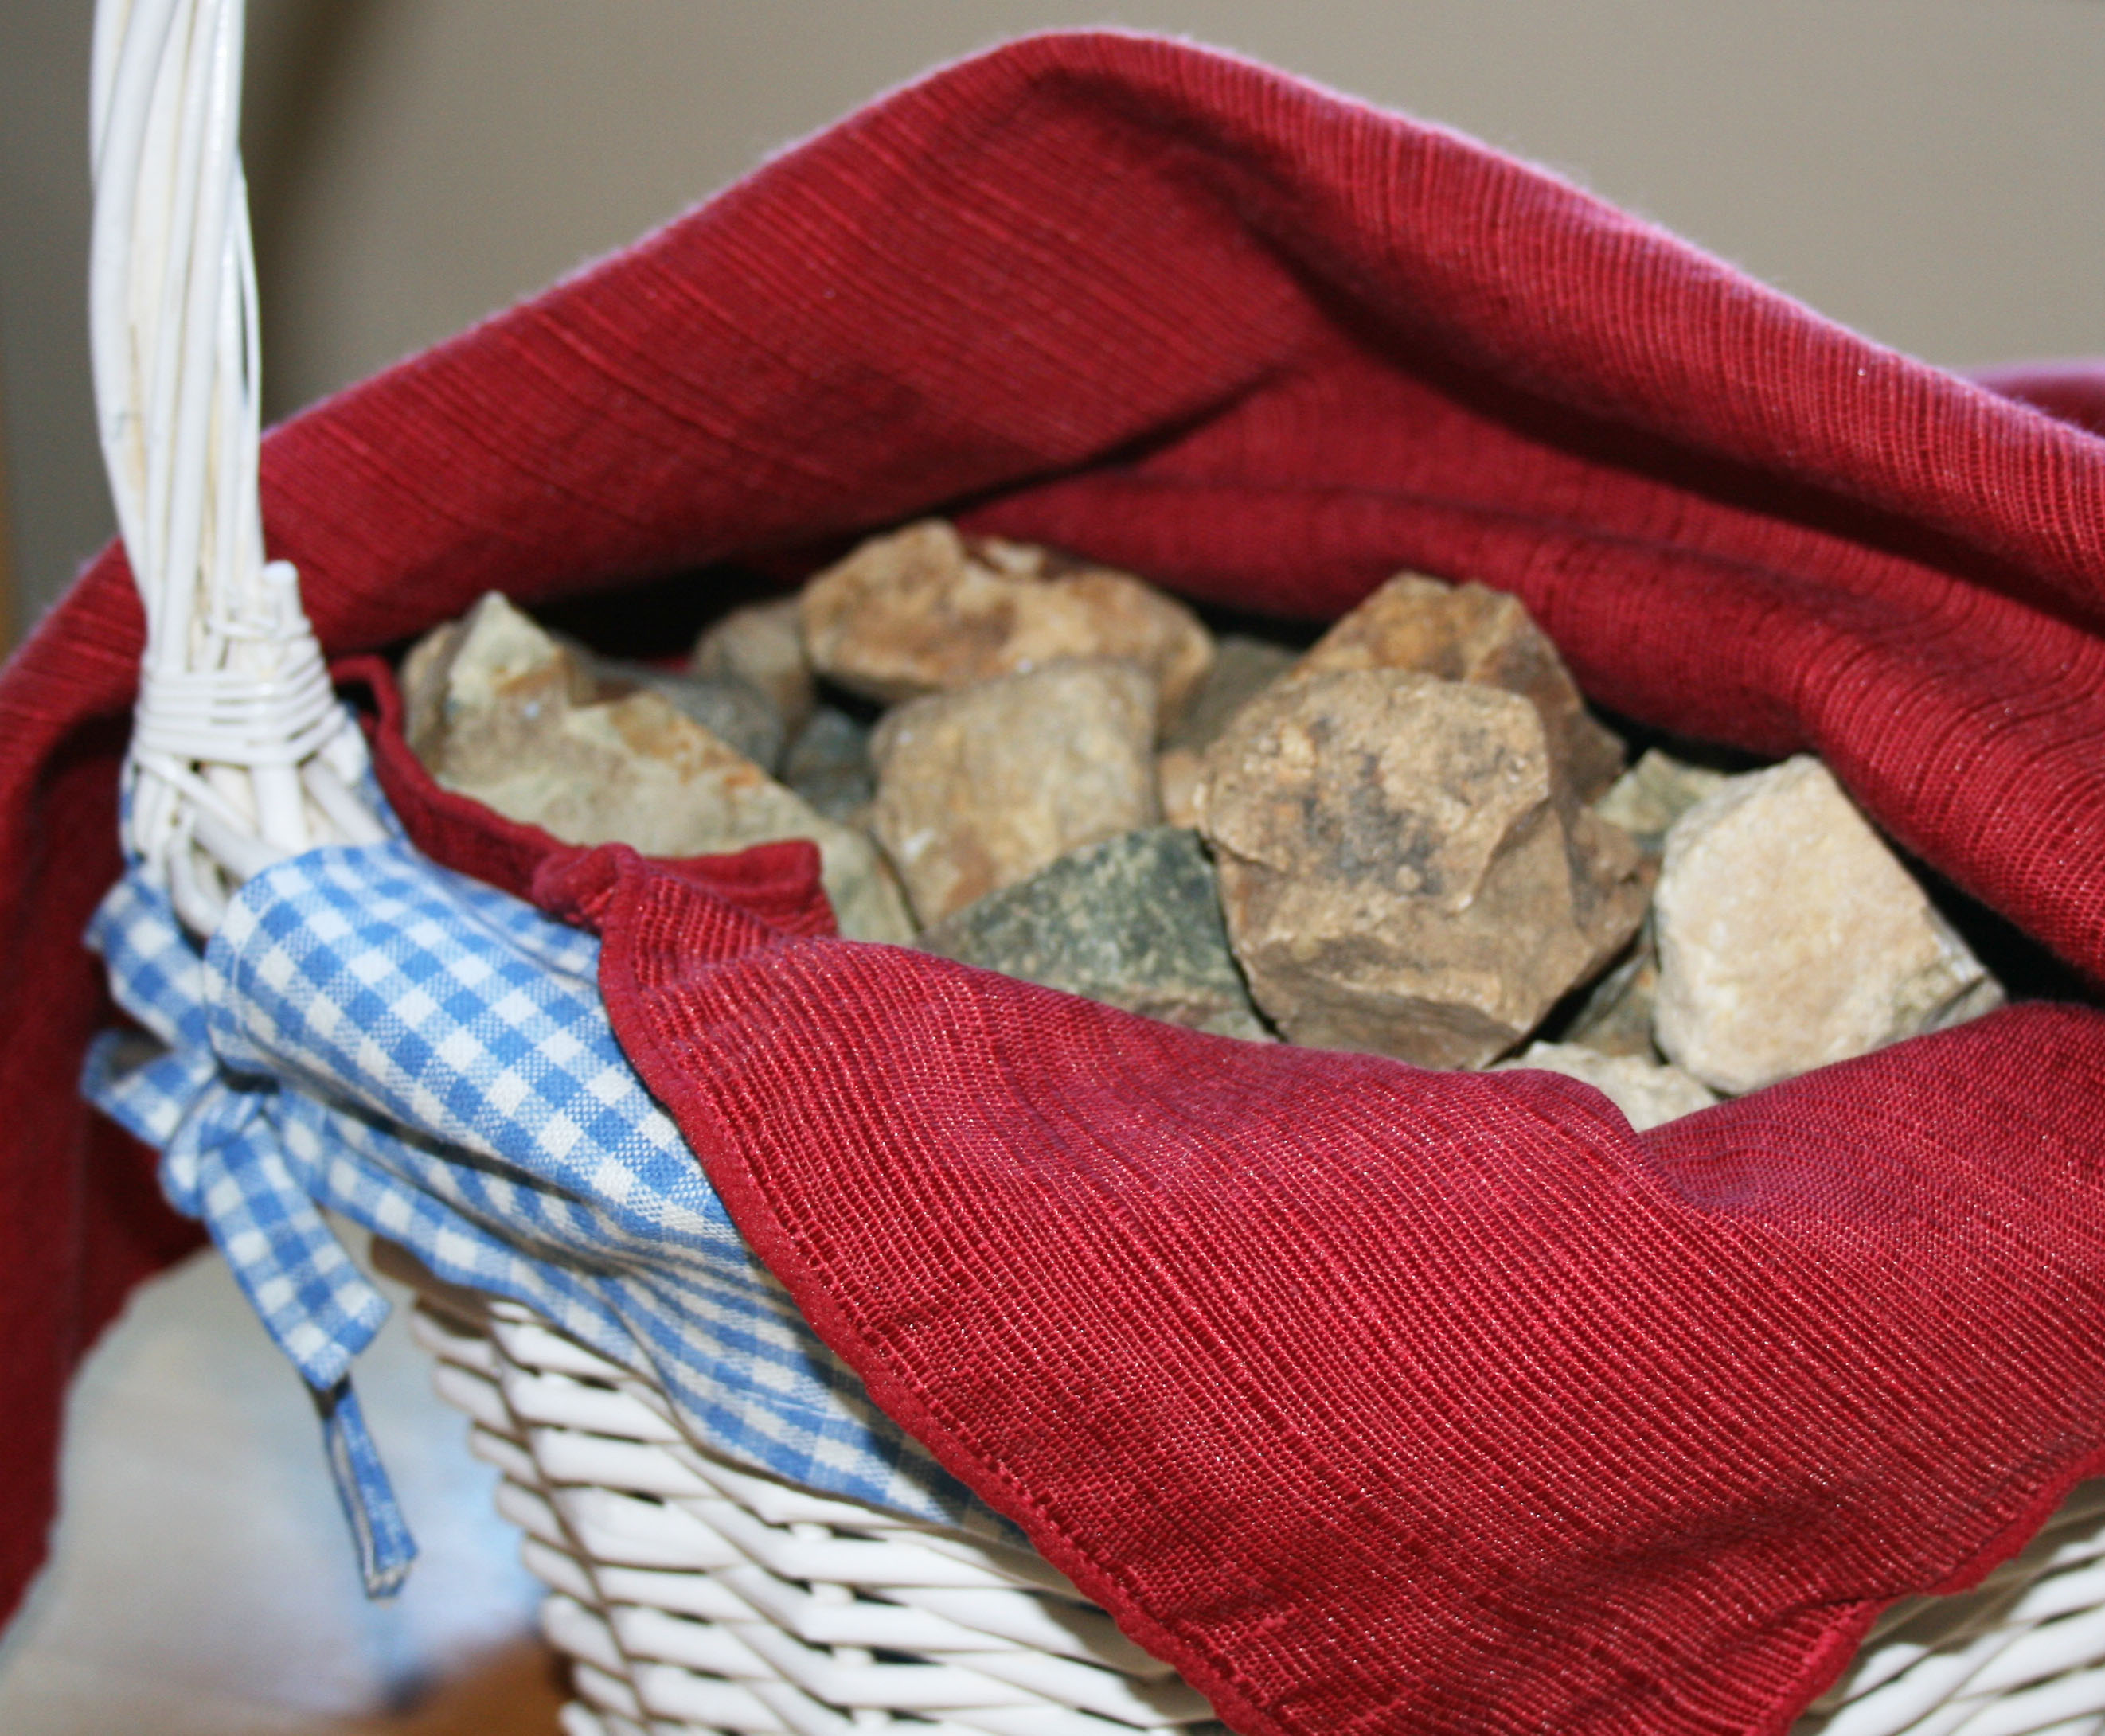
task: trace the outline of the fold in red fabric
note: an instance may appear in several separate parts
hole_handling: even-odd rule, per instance
[[[793,936],[618,847],[549,864],[537,879],[543,903],[602,932],[601,984],[623,1047],[677,1120],[749,1240],[881,1404],[1248,1736],[1781,1734],[1839,1671],[1891,1599],[1964,1585],[2018,1546],[2080,1477],[2105,1466],[2105,1226],[2095,1115],[2105,1093],[2105,1018],[2038,1004],[1820,1072],[1640,1136],[1596,1091],[1550,1073],[1435,1074],[1375,1057],[1249,1044],[1199,1034],[914,953]]]
[[[1091,33],[1029,40],[943,71],[810,141],[632,250],[300,417],[266,442],[262,484],[270,552],[297,563],[324,644],[346,653],[419,631],[494,587],[529,603],[739,556],[761,558],[934,509],[1133,567],[1199,597],[1312,618],[1334,614],[1403,565],[1515,591],[1558,641],[1592,696],[1647,722],[1768,752],[1815,749],[1896,838],[2095,979],[2105,966],[2105,444],[2079,426],[1875,347],[1574,188],[1464,140],[1190,46]],[[0,676],[0,1600],[13,1597],[41,1555],[63,1380],[131,1282],[188,1243],[152,1199],[145,1158],[75,1102],[71,1080],[103,1005],[78,931],[116,870],[114,788],[141,627],[120,554],[100,560]],[[1933,1047],[1950,1189],[1982,1163],[2031,1176],[2019,1122],[1964,1109],[2076,1054],[2077,1015],[2022,1014]],[[1243,1062],[1119,1024],[1127,1088],[1171,1095],[1196,1055],[1227,1079],[1361,1066],[1303,1053]],[[1797,1089],[1806,1166],[1848,1168],[1887,1131],[1879,1113],[1817,1083]],[[2027,1481],[1967,1480],[1978,1440],[1953,1430],[1946,1462],[1896,1453],[1896,1483],[1942,1475],[1984,1511]],[[1043,1017],[1037,1064],[1078,1076],[1105,1047],[1099,1022],[1070,1011]],[[851,949],[852,971],[899,972],[891,998],[813,979],[872,1016],[924,980],[925,962]],[[874,1069],[899,1064],[923,1028],[903,1010],[845,1032]],[[2084,1389],[2056,1340],[1991,1334],[2001,1352]],[[2100,1119],[2095,1070],[2069,1061],[2060,1107]],[[2079,417],[2096,391],[2033,377],[2026,397]],[[2052,1409],[2001,1418],[2006,1436],[2040,1442]],[[1933,1212],[1914,1261],[1955,1258]],[[2073,1183],[2052,1198],[2079,1227],[2097,1208]],[[2040,1466],[2074,1462],[2089,1436],[2041,1448]],[[1312,1087],[1299,1124],[1319,1131],[1329,1105]],[[780,1007],[754,1001],[756,1041]]]

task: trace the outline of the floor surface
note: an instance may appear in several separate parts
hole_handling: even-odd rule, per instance
[[[404,1301],[354,1372],[366,1414],[422,1551],[404,1591],[390,1604],[364,1600],[304,1387],[268,1340],[215,1254],[205,1252],[142,1289],[82,1372],[69,1408],[61,1517],[51,1562],[0,1645],[0,1729],[10,1736],[545,1736],[561,1697],[551,1659],[531,1633],[537,1588],[518,1563],[516,1536],[491,1510],[494,1474],[468,1457],[464,1421],[431,1394],[427,1358],[409,1340]]]

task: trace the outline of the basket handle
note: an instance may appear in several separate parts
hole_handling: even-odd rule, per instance
[[[238,141],[245,0],[98,0],[90,116],[95,198],[90,270],[90,325],[99,431],[119,529],[145,612],[146,638],[121,820],[127,855],[169,893],[185,923],[201,934],[215,929],[233,888],[269,863],[320,843],[374,841],[384,835],[367,799],[364,739],[334,694],[290,564],[266,560],[257,482],[260,361],[253,254]]]

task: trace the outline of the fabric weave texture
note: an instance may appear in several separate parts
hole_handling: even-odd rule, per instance
[[[1879,348],[1570,185],[1459,137],[1187,45],[1090,33],[1016,43],[888,96],[628,251],[276,430],[263,454],[265,522],[333,653],[384,646],[500,587],[527,605],[737,556],[793,571],[842,538],[928,510],[1132,568],[1201,600],[1328,618],[1404,565],[1518,594],[1598,701],[1645,723],[1770,754],[1816,751],[1894,839],[2096,981],[2105,978],[2105,386],[2095,372],[2035,370],[2000,394]],[[1732,1692],[1665,1672],[1671,1636],[1603,1609],[1589,1653],[1597,1727],[1646,1679],[1661,1729],[1779,1729],[1791,1697],[1840,1658],[1857,1611],[1922,1575],[1959,1578],[2015,1542],[2104,1434],[2087,1337],[2101,1198],[2083,1143],[2105,1119],[2093,1013],[2027,1008],[1692,1121],[1693,1146],[1632,1143],[1577,1087],[1403,1082],[1374,1064],[1289,1053],[1260,1062],[839,943],[755,935],[691,881],[651,876],[621,895],[633,997],[608,997],[623,1047],[663,1095],[645,1048],[702,1017],[715,1056],[684,1118],[735,1088],[805,1102],[818,1076],[795,1020],[837,1038],[832,1089],[859,1140],[977,1055],[960,1201],[1059,1216],[1084,1180],[1122,1208],[1073,1225],[1081,1250],[1142,1219],[1193,1261],[1216,1256],[1210,1206],[1155,1217],[1126,1158],[1040,1100],[1105,1070],[1092,1113],[1204,1122],[1297,1200],[1317,1176],[1385,1203],[1372,1221],[1344,1207],[1335,1271],[1382,1225],[1420,1224],[1432,1250],[1494,1219],[1542,1257],[1513,1270],[1534,1314],[1483,1280],[1519,1394],[1566,1349],[1605,1375],[1618,1354],[1581,1305],[1639,1283],[1677,1349],[1714,1315],[1709,1399],[1772,1463],[1805,1439],[1851,1444],[1849,1501],[1808,1470],[1804,1506],[1747,1544],[1760,1573],[1725,1589],[1665,1529],[1593,1532],[1589,1505],[1505,1469],[1517,1511],[1567,1518],[1601,1560],[1650,1563],[1699,1604],[1781,1608]],[[0,1135],[0,1596],[21,1586],[40,1555],[63,1381],[131,1283],[191,1240],[154,1198],[149,1156],[69,1091],[107,1002],[78,934],[118,874],[115,783],[141,623],[118,552],[94,565],[0,676],[0,1082],[11,1113]],[[880,1270],[853,1223],[819,1238],[817,1207],[937,1185],[921,1144],[843,1187],[699,1122],[686,1128],[745,1230],[883,1403],[963,1475],[1022,1452],[1016,1427],[959,1399],[861,1287]],[[1118,1551],[1158,1569],[1127,1613],[1254,1729],[1395,1729],[1399,1713],[1323,1700],[1289,1658],[1238,1671],[1208,1649],[1211,1619],[1262,1621],[1274,1581],[1181,1579],[1128,1537]],[[1471,1512],[1443,1591],[1499,1629],[1535,1611]],[[959,1286],[941,1326],[978,1319],[989,1278],[934,1229],[905,1244]],[[1132,1146],[1201,1199],[1221,1153],[1155,1129]],[[1859,1291],[1944,1323],[1912,1350],[1854,1310]],[[1102,1488],[1045,1505],[1110,1538],[1131,1515]],[[1297,1183],[1284,1146],[1223,1132],[1232,1111],[1312,1143]],[[1422,1729],[1500,1728],[1451,1684]],[[1720,1278],[1786,1289],[1804,1314],[1745,1312]],[[1544,1414],[1566,1474],[1601,1456],[1595,1435]],[[1716,1439],[1686,1401],[1656,1412],[1660,1441]],[[1595,1215],[1616,1283],[1581,1257]],[[1218,1511],[1203,1503],[1164,1518],[1196,1537]],[[1351,1501],[1294,1533],[1323,1543]],[[1250,1310],[1256,1344],[1293,1310]],[[735,1037],[716,1022],[734,997],[751,1014]],[[1461,1341],[1430,1291],[1439,1345]],[[1793,1538],[1831,1545],[1817,1572]],[[1732,1476],[1697,1452],[1705,1488]],[[1870,1419],[1902,1428],[1874,1453]]]

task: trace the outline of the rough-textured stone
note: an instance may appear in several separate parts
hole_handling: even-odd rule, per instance
[[[771,774],[780,763],[785,740],[784,721],[768,695],[751,682],[733,675],[701,676],[589,655],[583,663],[597,699],[617,699],[639,689],[654,692],[734,750]]]
[[[1593,984],[1553,1034],[1560,1043],[1582,1047],[1605,1055],[1624,1055],[1656,1059],[1652,1027],[1658,982],[1657,957],[1648,922],[1625,953]]]
[[[1164,751],[1187,750],[1200,754],[1219,736],[1238,711],[1293,668],[1298,654],[1289,647],[1246,635],[1228,634],[1216,640],[1211,670],[1182,716],[1164,732]]]
[[[1718,1100],[1711,1091],[1678,1068],[1635,1055],[1608,1056],[1586,1047],[1537,1042],[1513,1060],[1499,1064],[1493,1070],[1531,1069],[1557,1073],[1579,1080],[1603,1092],[1628,1120],[1638,1132],[1709,1106]]]
[[[1155,695],[1152,681],[1133,663],[1100,660],[1066,663],[909,702],[886,714],[871,740],[878,783],[870,823],[898,870],[921,922],[929,925],[994,890],[1025,878],[1070,850],[1159,819],[1153,752]]]
[[[1685,813],[1669,832],[1654,907],[1660,966],[1655,1033],[1667,1057],[1717,1091],[1738,1094],[1988,1011],[2002,998],[1997,986],[1818,761],[1803,756],[1729,782]]]
[[[1213,868],[1194,832],[1164,827],[1133,831],[1064,856],[1023,882],[990,893],[923,934],[921,947],[953,958],[1194,1029],[1252,1040],[1270,1040],[1229,950]]]
[[[1011,542],[967,543],[950,524],[931,520],[865,542],[846,560],[815,578],[802,593],[801,617],[805,645],[815,668],[853,691],[887,703],[948,690],[1074,658],[1124,658],[1145,668],[1156,683],[1160,719],[1178,716],[1203,682],[1213,662],[1210,636],[1186,607],[1134,578],[1106,569],[1062,564],[1046,551]]]
[[[1525,699],[1498,689],[1383,669],[1317,674],[1276,685],[1244,709],[1208,754],[1200,827],[1215,851],[1229,933],[1260,1008],[1294,1042],[1382,1052],[1432,1066],[1481,1066],[1520,1041],[1567,990],[1598,969],[1631,938],[1644,903],[1638,855],[1625,834],[1557,798],[1540,713]]]
[[[1642,849],[1656,855],[1663,848],[1665,836],[1682,814],[1723,786],[1728,776],[1726,773],[1685,762],[1656,748],[1648,750],[1594,805],[1601,816],[1630,833]]]
[[[844,822],[858,820],[875,795],[875,777],[869,755],[869,730],[846,712],[828,705],[816,709],[784,756],[783,781],[819,813]]]
[[[1164,823],[1175,827],[1194,827],[1198,823],[1199,801],[1203,779],[1204,758],[1202,752],[1182,747],[1164,750],[1156,757],[1157,784]]]
[[[767,696],[778,714],[788,738],[793,739],[810,720],[816,702],[814,676],[804,649],[799,618],[801,605],[798,596],[790,596],[734,609],[702,632],[690,658],[692,673],[704,677],[734,677],[749,683]]]
[[[1337,623],[1294,667],[1294,676],[1371,668],[1406,670],[1501,689],[1531,699],[1541,714],[1555,765],[1579,798],[1589,800],[1609,788],[1622,766],[1620,740],[1591,716],[1554,645],[1538,628],[1517,599],[1472,582],[1456,587],[1409,572],[1391,580]]]
[[[624,841],[651,855],[677,856],[726,852],[784,837],[810,837],[820,845],[827,890],[842,932],[859,939],[907,941],[914,933],[896,884],[866,837],[821,817],[755,765],[648,688],[601,699],[574,654],[494,594],[461,621],[438,630],[414,649],[404,670],[409,743],[441,783],[574,844]]]

